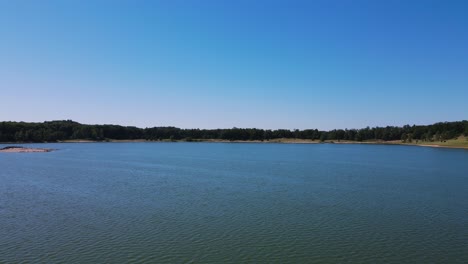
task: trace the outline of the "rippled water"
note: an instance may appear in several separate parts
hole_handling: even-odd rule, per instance
[[[39,146],[60,149],[49,153],[0,153],[0,262],[93,263],[97,262],[214,263],[311,263],[315,262],[328,263],[466,263],[468,259],[468,151],[462,150],[399,146],[321,144],[312,145],[278,144],[165,143],[94,143],[90,144],[44,144]]]

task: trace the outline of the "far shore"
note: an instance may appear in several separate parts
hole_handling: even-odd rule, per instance
[[[275,139],[260,141],[262,140],[232,140],[212,139],[170,140],[168,139],[156,141],[142,139],[128,140],[101,140],[103,141],[81,139],[60,141],[56,142],[43,142],[46,143],[118,143],[127,143],[150,142],[194,142],[217,143],[259,143],[266,144],[270,143],[291,144],[369,144],[392,145],[418,146],[425,147],[448,148],[468,149],[468,142],[465,137],[459,137],[459,138],[442,142],[431,142],[423,141],[407,143],[398,140],[394,141],[372,140],[366,141],[332,140],[334,141],[328,140],[324,141],[304,139],[284,138]],[[49,152],[45,149],[23,148],[20,150],[0,150],[0,152]],[[2,144],[28,144],[32,142],[7,142]]]
[[[65,143],[84,143],[107,142],[121,143],[142,142],[194,142],[217,143],[263,143],[267,144],[270,143],[293,144],[368,144],[391,145],[422,146],[421,147],[451,148],[468,149],[468,142],[464,136],[453,140],[448,140],[445,142],[419,142],[405,143],[398,140],[394,141],[374,140],[363,141],[335,140],[328,140],[324,141],[305,139],[286,138],[282,138],[260,141],[262,140],[234,140],[212,139],[172,140],[165,139],[167,140],[154,141],[141,139],[133,140],[110,140],[104,141],[82,140],[74,140],[62,141]]]
[[[439,142],[433,142],[411,143],[406,143],[399,141],[364,141],[360,142],[356,141],[344,141],[340,142],[336,141],[335,142],[331,142],[329,143],[342,144],[366,144],[387,145],[392,145],[413,146],[425,147],[442,148],[449,148],[464,149],[468,149],[468,143],[463,145],[450,144],[450,143],[444,145],[443,146],[442,141],[440,145]]]

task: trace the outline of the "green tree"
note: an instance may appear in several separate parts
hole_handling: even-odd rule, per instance
[[[321,132],[320,138],[320,142],[325,142],[323,141],[327,140],[327,135],[324,131],[322,134]]]

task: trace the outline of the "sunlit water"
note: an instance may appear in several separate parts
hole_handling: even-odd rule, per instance
[[[0,263],[30,262],[91,263],[101,262],[164,263],[315,263],[468,263],[468,151],[463,150],[400,146],[319,144],[310,145],[292,144],[156,143],[92,143],[88,144],[43,144],[38,146],[60,149],[49,153],[0,153]]]

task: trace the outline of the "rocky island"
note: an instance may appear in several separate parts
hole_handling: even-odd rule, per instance
[[[41,152],[49,152],[53,151],[53,149],[41,148],[33,148],[18,146],[9,146],[1,148],[0,147],[0,152],[13,153],[24,153]]]

